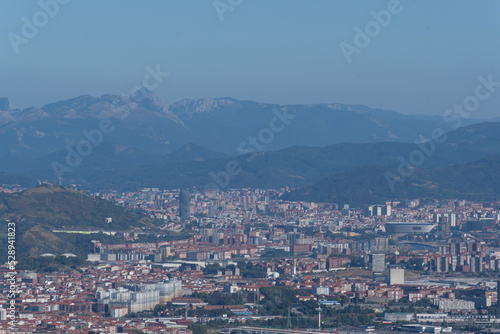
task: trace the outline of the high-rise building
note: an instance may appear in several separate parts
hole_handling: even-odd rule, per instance
[[[369,206],[365,211],[365,216],[391,216],[392,212],[392,208],[391,205],[388,205],[384,206]]]
[[[185,190],[181,190],[179,196],[179,214],[180,218],[185,219],[189,219],[190,217],[190,210],[191,212],[190,203],[190,196],[189,192]]]
[[[449,219],[450,225],[451,227],[455,227],[456,225],[456,221],[457,215],[454,213],[450,214],[449,215]]]
[[[456,222],[457,216],[455,213],[437,213],[433,215],[433,219],[434,223],[446,222],[450,224],[449,225],[450,227],[454,227],[456,226]]]
[[[470,265],[469,270],[472,272],[482,272],[483,270],[483,260],[481,256],[474,256],[470,258]]]
[[[497,295],[500,295],[500,280],[498,281],[497,282]],[[497,298],[497,306],[500,307],[500,298]]]
[[[161,246],[160,249],[162,260],[166,260],[167,258],[171,256],[171,250],[169,246]]]
[[[434,270],[437,272],[448,272],[449,270],[449,262],[447,257],[443,256],[439,256],[434,259]]]
[[[287,234],[287,238],[288,240],[290,245],[298,244],[302,244],[303,236],[301,233],[294,232],[290,232]]]
[[[376,251],[384,251],[388,250],[389,246],[388,245],[388,238],[380,237],[379,237],[370,241],[370,248]]]
[[[371,268],[374,273],[381,273],[385,271],[385,254],[371,254]]]
[[[216,216],[216,209],[215,205],[210,205],[209,208],[209,217],[211,218],[215,218]]]
[[[384,214],[387,216],[391,216],[392,214],[392,209],[391,205],[386,205],[384,210]]]

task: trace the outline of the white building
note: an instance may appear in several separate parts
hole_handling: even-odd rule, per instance
[[[103,312],[107,311],[112,314],[123,314],[122,308],[127,308],[128,313],[153,309],[158,304],[164,304],[176,297],[182,296],[182,285],[181,281],[173,280],[172,281],[149,284],[126,285],[117,289],[111,289],[106,291],[102,290],[98,290],[96,294],[99,312]]]
[[[325,287],[317,286],[313,288],[314,294],[321,295],[328,295],[330,294],[329,287]]]
[[[389,280],[389,284],[392,285],[406,284],[405,283],[405,273],[404,269],[400,269],[392,268],[390,270]]]
[[[475,309],[475,304],[473,301],[469,301],[457,299],[435,299],[434,302],[435,305],[438,305],[439,309],[443,312],[449,312],[453,310],[460,311],[464,310],[467,311],[471,311]]]

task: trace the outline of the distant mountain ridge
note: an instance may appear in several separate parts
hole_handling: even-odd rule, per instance
[[[389,200],[406,199],[463,199],[483,202],[488,201],[495,202],[500,200],[500,153],[476,161],[460,165],[431,169],[415,169],[411,175],[402,178],[392,190],[385,176],[387,171],[397,174],[396,170],[382,166],[367,166],[332,175],[323,179],[312,185],[289,192],[282,197],[284,200],[340,203],[349,204],[356,207],[373,204],[382,203]]]
[[[151,164],[133,168],[124,168],[120,170],[97,170],[68,175],[66,182],[80,184],[91,189],[99,189],[134,190],[142,187],[177,188],[194,187],[202,190],[206,185],[214,182],[222,188],[233,188],[252,187],[263,188],[296,187],[306,187],[338,173],[348,172],[360,168],[382,167],[386,170],[396,170],[401,162],[401,158],[405,159],[419,147],[415,144],[391,142],[358,144],[354,143],[337,144],[324,147],[293,147],[271,152],[261,152],[254,157],[250,154],[233,157],[216,157],[208,160],[196,159]],[[427,157],[421,168],[429,169],[463,165],[496,154],[500,154],[500,123],[480,123],[461,128],[447,134],[447,140],[434,148],[434,152]],[[236,163],[241,170],[226,183],[223,176],[229,162]]]
[[[109,94],[98,97],[86,95],[37,107],[16,110],[7,98],[0,98],[0,170],[14,172],[21,170],[46,168],[45,164],[51,155],[58,154],[86,139],[82,132],[98,128],[100,120],[108,118],[113,121],[114,130],[103,138],[103,143],[119,145],[144,157],[150,156],[155,158],[130,160],[133,166],[141,161],[145,164],[166,161],[162,158],[188,144],[194,144],[211,151],[234,156],[240,154],[237,148],[250,137],[258,136],[261,131],[269,127],[276,110],[285,110],[296,117],[264,146],[264,151],[272,151],[294,146],[326,146],[342,142],[369,143],[390,141],[410,142],[442,124],[438,121],[400,114],[396,112],[356,105],[335,104],[281,105],[236,100],[232,98],[207,98],[195,100],[184,99],[169,106],[150,91],[145,99],[137,101],[122,96]],[[103,162],[101,168],[105,169],[114,167]]]

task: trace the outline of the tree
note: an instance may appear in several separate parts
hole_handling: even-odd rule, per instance
[[[207,327],[204,325],[198,322],[194,322],[187,327],[193,331],[193,334],[207,334]]]
[[[160,315],[161,313],[165,311],[166,307],[166,306],[161,304],[157,304],[154,309],[154,314],[156,317]]]

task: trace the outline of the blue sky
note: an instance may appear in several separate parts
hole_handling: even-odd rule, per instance
[[[23,16],[30,21],[41,8],[38,1],[3,0],[0,7],[0,96],[10,97],[15,107],[40,106],[47,103],[84,94],[99,96],[107,93],[126,94],[143,80],[147,67],[159,64],[162,70],[171,73],[155,92],[169,104],[184,98],[220,97],[229,96],[240,99],[283,104],[339,102],[396,110],[400,112],[442,115],[445,110],[474,92],[479,76],[491,74],[500,82],[500,45],[498,38],[500,31],[500,2],[489,0],[468,1],[462,0],[400,0],[400,13],[391,15],[391,22],[372,38],[370,44],[352,56],[351,63],[347,62],[339,46],[343,41],[354,46],[355,26],[363,29],[367,23],[375,20],[369,12],[387,9],[390,0],[350,1],[320,0],[242,0],[219,0],[223,3],[236,3],[232,11],[225,12],[222,22],[211,0],[106,0],[71,1],[59,7],[59,12],[15,53],[8,36],[12,33],[22,36]],[[499,117],[500,88],[475,111],[474,117]]]

